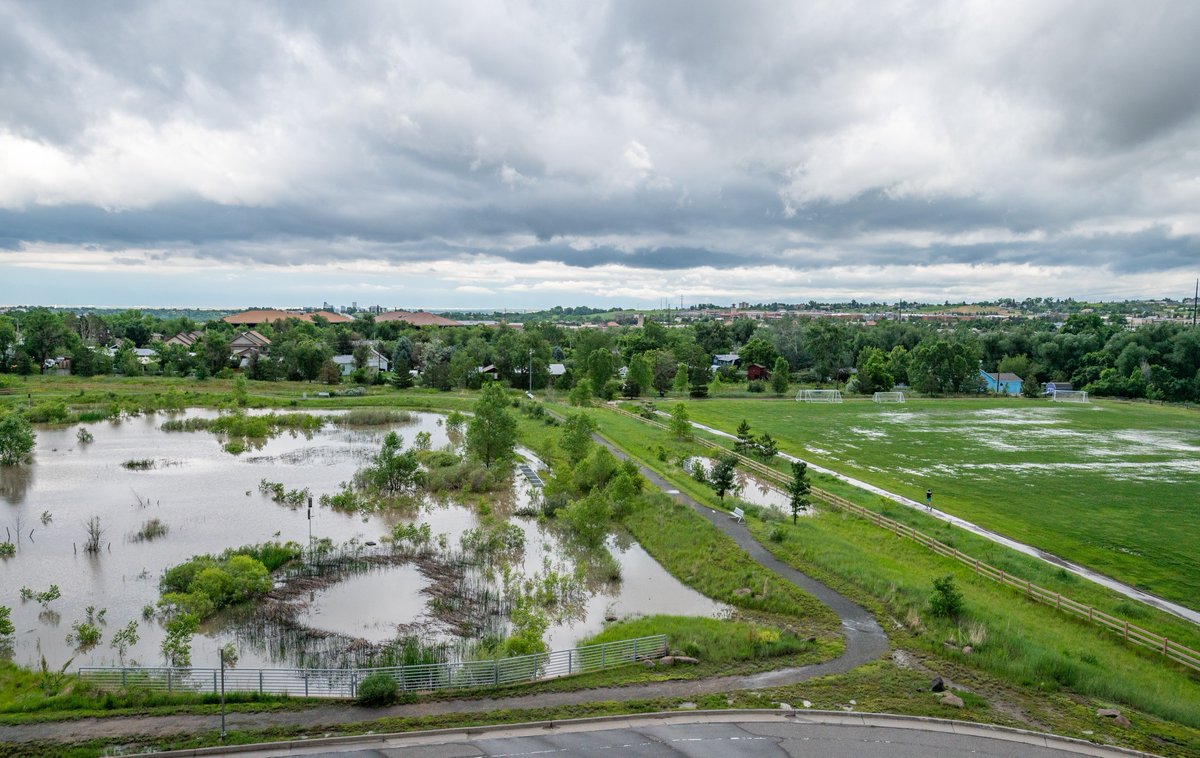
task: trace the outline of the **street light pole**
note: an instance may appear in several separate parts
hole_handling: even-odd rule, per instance
[[[531,396],[532,392],[532,367],[533,349],[534,348],[530,347],[529,352],[529,366],[528,370],[529,374],[528,379],[528,391]]]

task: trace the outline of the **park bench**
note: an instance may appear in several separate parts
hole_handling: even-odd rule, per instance
[[[730,515],[730,518],[734,518],[740,523],[744,523],[744,519],[745,513],[741,507],[735,507]]]

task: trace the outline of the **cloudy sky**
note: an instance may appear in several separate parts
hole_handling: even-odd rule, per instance
[[[1097,298],[1188,295],[1200,266],[1200,2],[1143,2],[778,2],[312,2],[0,2],[0,303],[230,306],[347,303],[411,307],[537,307],[561,304],[648,306],[677,301],[944,300],[1037,296]]]

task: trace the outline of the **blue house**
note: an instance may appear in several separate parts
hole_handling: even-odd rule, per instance
[[[985,372],[981,368],[980,372],[988,391],[999,394],[1020,395],[1023,381],[1020,377],[1010,372]]]

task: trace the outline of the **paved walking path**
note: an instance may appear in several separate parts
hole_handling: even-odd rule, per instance
[[[1170,601],[1145,592],[1087,568],[1035,547],[1020,542],[961,518],[934,508],[927,508],[924,504],[822,466],[809,462],[780,451],[779,456],[789,461],[799,461],[807,463],[810,470],[829,475],[848,484],[888,499],[899,504],[915,509],[1009,548],[1055,565],[1129,598],[1146,604],[1200,626],[1200,611]],[[697,422],[692,422],[693,427],[717,436],[730,439],[737,439],[735,435]],[[659,415],[670,415],[660,411]]]
[[[750,675],[716,677],[700,680],[676,681],[494,698],[431,701],[380,709],[331,704],[303,710],[262,713],[229,713],[226,718],[227,730],[258,730],[274,727],[304,727],[309,734],[336,729],[338,725],[391,717],[425,716],[447,713],[475,713],[506,709],[527,709],[608,701],[624,701],[663,698],[687,698],[707,694],[793,684],[824,675],[843,673],[884,655],[889,649],[886,634],[867,610],[837,592],[776,559],[748,534],[745,526],[681,493],[674,495],[730,537],[758,563],[806,591],[831,608],[840,617],[846,644],[842,655],[830,661]],[[20,725],[0,725],[0,742],[20,742],[36,740],[68,742],[89,739],[190,734],[219,730],[219,716],[187,715],[118,717]],[[643,475],[658,488],[674,492],[673,486],[639,463]],[[596,439],[621,459],[628,457],[597,435]]]

